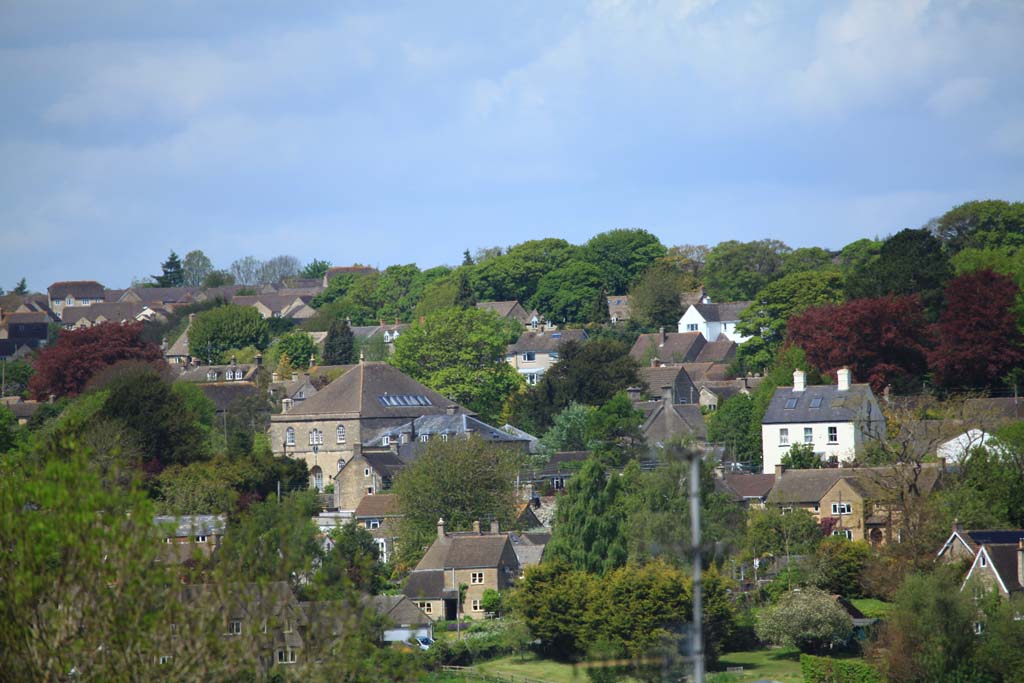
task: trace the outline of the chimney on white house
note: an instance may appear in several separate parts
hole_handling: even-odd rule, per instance
[[[849,368],[844,367],[837,370],[837,375],[838,391],[847,391],[850,389],[851,381],[851,372]]]
[[[446,536],[445,529],[445,523],[443,518],[439,518],[437,525],[437,535],[439,540],[443,540]]]
[[[793,375],[793,392],[803,392],[806,388],[806,374],[803,370],[795,369]]]

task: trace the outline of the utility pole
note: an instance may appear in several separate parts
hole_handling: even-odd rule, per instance
[[[701,577],[702,573],[702,564],[700,518],[700,485],[702,460],[701,451],[692,448],[688,450],[690,461],[689,495],[693,560],[693,580],[692,597],[693,621],[691,639],[691,659],[693,663],[693,683],[704,683],[704,654],[702,624],[703,618]]]

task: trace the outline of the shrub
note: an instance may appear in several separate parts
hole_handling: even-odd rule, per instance
[[[805,683],[882,683],[883,679],[879,671],[863,661],[855,660],[840,660],[803,654],[800,656],[801,672]]]

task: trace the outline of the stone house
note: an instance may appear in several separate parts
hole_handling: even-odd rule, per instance
[[[562,344],[569,341],[581,342],[586,340],[587,334],[582,328],[559,331],[537,331],[529,330],[523,333],[515,343],[507,347],[505,360],[521,374],[529,385],[535,385],[548,369],[558,362]]]
[[[664,328],[660,328],[659,332],[639,335],[630,350],[630,356],[643,366],[695,362],[707,342],[704,336],[698,332],[686,332],[678,333],[666,332]]]
[[[944,563],[965,562],[972,565],[981,547],[985,545],[1013,545],[1024,540],[1024,529],[992,530],[965,530],[959,522],[954,522],[951,535],[936,554],[936,561]]]
[[[516,300],[509,301],[488,301],[476,303],[476,309],[488,310],[493,312],[503,319],[513,319],[525,326],[530,326],[533,321],[538,318],[536,312],[529,312]]]
[[[378,546],[381,561],[388,562],[394,556],[398,530],[397,525],[402,516],[397,495],[393,494],[382,493],[380,494],[363,496],[353,514],[353,518],[356,523],[366,529],[373,537]]]
[[[969,586],[987,591],[997,591],[1000,596],[1009,598],[1019,596],[1024,592],[1024,538],[1014,543],[987,543],[980,546],[962,585],[961,591]]]
[[[102,284],[95,281],[59,281],[52,284],[47,288],[49,309],[59,317],[65,307],[87,306],[105,301],[105,290]]]

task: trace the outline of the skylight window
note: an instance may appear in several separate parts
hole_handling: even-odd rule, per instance
[[[791,398],[786,400],[785,409],[795,409],[799,400],[795,398]]]
[[[378,397],[378,402],[385,407],[429,406],[432,405],[430,399],[423,395],[382,395]]]
[[[817,409],[821,407],[822,397],[816,396],[811,399],[810,408]]]

